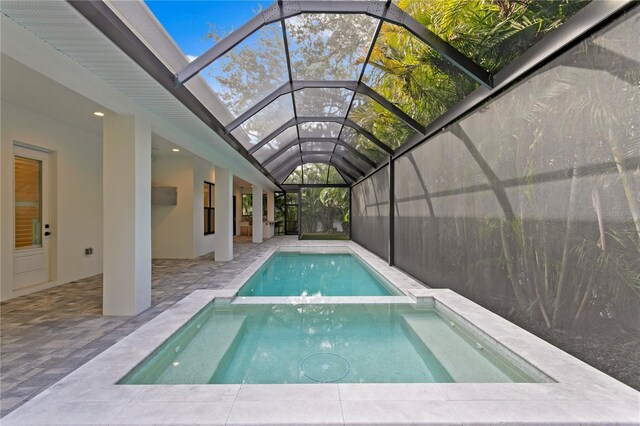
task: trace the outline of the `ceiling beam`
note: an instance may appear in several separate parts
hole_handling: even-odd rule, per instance
[[[366,172],[356,165],[354,164],[341,154],[330,151],[303,151],[300,155],[304,161],[304,157],[321,156],[327,156],[331,159],[332,158],[336,158],[341,160],[348,164],[352,170],[357,172],[361,176],[365,174]]]
[[[335,122],[352,128],[368,139],[385,152],[391,155],[393,154],[393,150],[368,131],[364,129],[356,123],[351,120],[340,117],[298,117],[291,119],[270,134],[261,141],[248,150],[250,154],[252,154],[268,143],[289,127],[308,122]]]
[[[345,160],[337,158],[333,157],[330,160],[330,161],[347,182],[347,177],[353,182],[357,181],[360,176],[349,172],[349,161],[343,165],[339,164]]]
[[[425,127],[419,123],[395,105],[379,94],[366,84],[362,82],[343,80],[332,81],[314,80],[300,80],[286,83],[276,89],[231,122],[225,127],[225,131],[229,133],[259,112],[281,96],[301,90],[309,88],[346,89],[367,96],[377,102],[383,107],[418,133],[424,134]]]
[[[383,25],[383,21],[379,20],[377,24],[368,50],[364,60],[362,64],[361,69],[358,76],[357,83],[359,84],[361,83],[367,68],[371,56],[374,50],[381,30]],[[345,118],[349,116],[354,105],[356,97],[356,92],[354,92],[351,98],[345,114]],[[340,139],[345,129],[345,125],[341,125],[340,131],[338,135],[338,139]],[[386,0],[385,5],[385,13],[387,12],[388,8],[391,3],[391,0]],[[334,151],[338,147],[334,145]]]
[[[332,138],[302,138],[295,140],[281,148],[275,153],[264,161],[262,163],[264,167],[279,157],[292,147],[298,145],[310,142],[326,142],[335,144],[346,148],[358,158],[368,164],[372,167],[376,167],[377,165],[374,161],[343,140]]]
[[[292,72],[290,54],[288,40],[286,27],[286,23],[283,19],[281,22],[281,26],[283,41],[283,46],[286,60],[288,77],[289,77],[289,84],[291,85],[293,81],[293,74]],[[298,117],[294,92],[291,92],[290,94],[293,112],[294,118]],[[283,0],[278,0],[277,2],[281,15],[283,12]],[[300,132],[298,127],[296,127],[296,133],[298,138],[300,138]],[[298,150],[302,153],[301,149]]]
[[[350,183],[349,185],[342,175],[341,177],[345,182],[345,184],[287,184],[283,184],[281,185],[285,191],[297,190],[299,188],[350,188]]]
[[[347,184],[347,186],[350,186],[356,180],[349,179],[344,175],[341,172],[339,167],[336,167],[336,170],[341,177]],[[331,164],[331,159],[330,162]]]
[[[333,159],[337,160],[340,163],[333,163],[334,167],[341,169],[341,171],[351,177],[353,181],[356,181],[358,177],[364,175],[364,172],[359,169],[354,165],[339,154],[324,151],[322,152],[306,152],[301,155],[296,153],[283,163],[270,172],[275,176],[280,176],[280,172],[293,165],[297,166],[304,164],[304,157],[308,158],[315,155],[320,155],[326,157],[326,160],[314,161],[315,162],[324,163],[328,164]],[[290,170],[285,177],[291,172]]]

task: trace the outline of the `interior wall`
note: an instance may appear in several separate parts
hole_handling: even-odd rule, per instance
[[[2,107],[0,165],[2,178],[0,185],[2,194],[0,199],[1,267],[0,299],[5,300],[45,288],[102,273],[102,135],[92,133],[17,106],[3,100]],[[15,292],[13,286],[13,149],[15,141],[51,152],[52,157],[51,208],[51,281]],[[94,250],[92,255],[85,255],[85,249],[90,247]]]
[[[389,179],[388,166],[385,166],[370,177],[352,188],[351,197],[351,239],[384,259],[388,259],[389,217]]]
[[[529,328],[582,329],[627,341],[628,330],[637,332],[640,309],[640,145],[637,134],[640,123],[640,52],[636,42],[640,27],[640,13],[637,9],[573,48],[525,80],[395,161],[395,265],[433,287],[448,287]],[[354,188],[354,214],[364,212],[365,218],[353,221],[355,240],[369,245],[366,233],[384,212],[365,209],[378,173]]]

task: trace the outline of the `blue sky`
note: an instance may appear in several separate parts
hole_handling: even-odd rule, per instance
[[[145,0],[145,2],[186,55],[198,56],[214,44],[212,40],[202,40],[208,31],[208,23],[214,24],[224,31],[230,31],[235,30],[255,15],[254,11],[259,9],[261,4],[265,9],[273,2],[269,0],[265,1],[225,0],[191,0],[187,1],[173,0]]]

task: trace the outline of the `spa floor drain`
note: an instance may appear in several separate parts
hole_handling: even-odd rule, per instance
[[[304,358],[300,363],[300,369],[304,376],[316,382],[325,383],[336,382],[347,376],[350,372],[351,366],[348,360],[339,355],[331,353],[317,353]]]

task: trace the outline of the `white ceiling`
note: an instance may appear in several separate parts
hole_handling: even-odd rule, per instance
[[[243,189],[250,189],[252,188],[252,184],[234,175],[233,182],[234,187],[237,187]]]
[[[193,154],[187,150],[160,136],[154,133],[152,135],[152,156],[164,155],[185,156],[193,156]],[[178,152],[171,151],[176,148],[181,150]]]
[[[102,135],[102,119],[93,115],[95,111],[109,112],[104,107],[50,79],[2,53],[0,60],[1,89],[0,94],[2,99],[20,107],[74,126],[91,133]]]
[[[92,112],[99,111],[109,113],[108,109],[37,72],[2,53],[0,60],[1,89],[0,93],[2,100],[36,113],[43,115],[94,134],[102,135],[102,118],[95,116]],[[152,137],[152,143],[153,155],[193,156],[191,152],[154,133]],[[181,149],[176,153],[171,150],[175,148]]]

